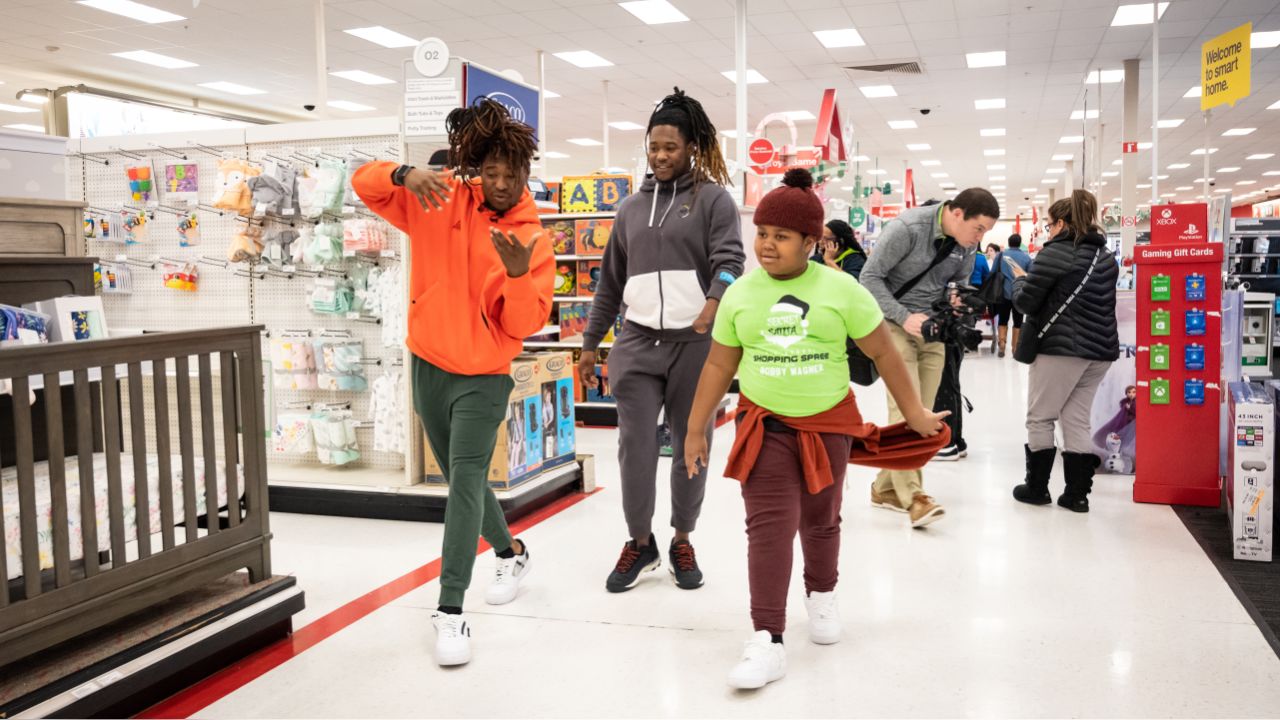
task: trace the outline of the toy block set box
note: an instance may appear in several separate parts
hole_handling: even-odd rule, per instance
[[[575,296],[578,292],[578,262],[573,260],[557,260],[556,265],[556,272],[554,290],[555,296]]]
[[[567,341],[579,337],[585,332],[590,312],[590,304],[583,302],[559,303],[559,324],[560,330],[559,337],[561,341]]]
[[[572,255],[578,252],[576,221],[570,220],[543,220],[544,232],[552,243],[554,255]]]
[[[576,272],[577,284],[577,295],[581,297],[594,297],[598,289],[602,270],[602,262],[598,260],[578,260]]]
[[[593,175],[591,176],[565,177],[561,183],[560,208],[562,213],[592,213],[615,212],[621,201],[631,193],[632,180],[629,175]]]
[[[614,223],[614,219],[583,219],[576,221],[575,231],[577,242],[577,255],[602,256],[607,246]]]

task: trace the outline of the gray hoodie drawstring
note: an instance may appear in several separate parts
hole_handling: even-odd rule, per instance
[[[648,225],[650,228],[654,227],[654,219],[656,211],[656,203],[659,192],[662,186],[658,182],[655,187],[653,200],[651,204],[651,212]],[[658,226],[661,227],[674,203],[677,194],[676,189],[676,184],[673,180],[673,195],[668,207],[658,222]]]

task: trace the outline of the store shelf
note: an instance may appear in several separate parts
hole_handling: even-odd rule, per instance
[[[525,341],[524,347],[541,348],[582,348],[582,342],[580,339],[575,341],[566,341],[553,342],[551,341],[541,342]],[[601,348],[612,348],[613,342],[603,342],[598,346]]]
[[[549,220],[604,219],[610,219],[616,217],[616,212],[606,212],[602,213],[564,213],[540,214],[539,219],[543,221]]]
[[[554,256],[558,260],[580,260],[593,261],[591,260],[599,261],[603,259],[603,255],[564,255],[558,254]]]
[[[592,296],[583,296],[579,297],[571,296],[560,296],[553,298],[553,303],[587,302],[593,302],[595,298]]]

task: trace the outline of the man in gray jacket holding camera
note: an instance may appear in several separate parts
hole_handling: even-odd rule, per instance
[[[861,276],[861,282],[875,297],[889,323],[896,347],[914,377],[924,406],[933,408],[945,360],[945,344],[925,341],[923,329],[935,302],[944,297],[949,282],[966,284],[973,270],[976,251],[987,231],[991,230],[999,217],[999,204],[988,190],[972,187],[940,205],[915,208],[886,223]],[[924,492],[922,471],[880,471],[871,489],[871,501],[874,506],[908,514],[913,528],[924,528],[944,515],[945,510]],[[891,396],[888,400],[891,424],[905,419]]]

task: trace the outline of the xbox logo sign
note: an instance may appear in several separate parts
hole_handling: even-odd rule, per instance
[[[1167,219],[1172,218],[1172,210],[1166,208],[1166,209],[1162,210],[1162,218]]]
[[[509,94],[502,92],[492,92],[487,97],[504,106],[508,111],[512,119],[518,122],[527,123],[526,112],[522,104],[514,97]]]

